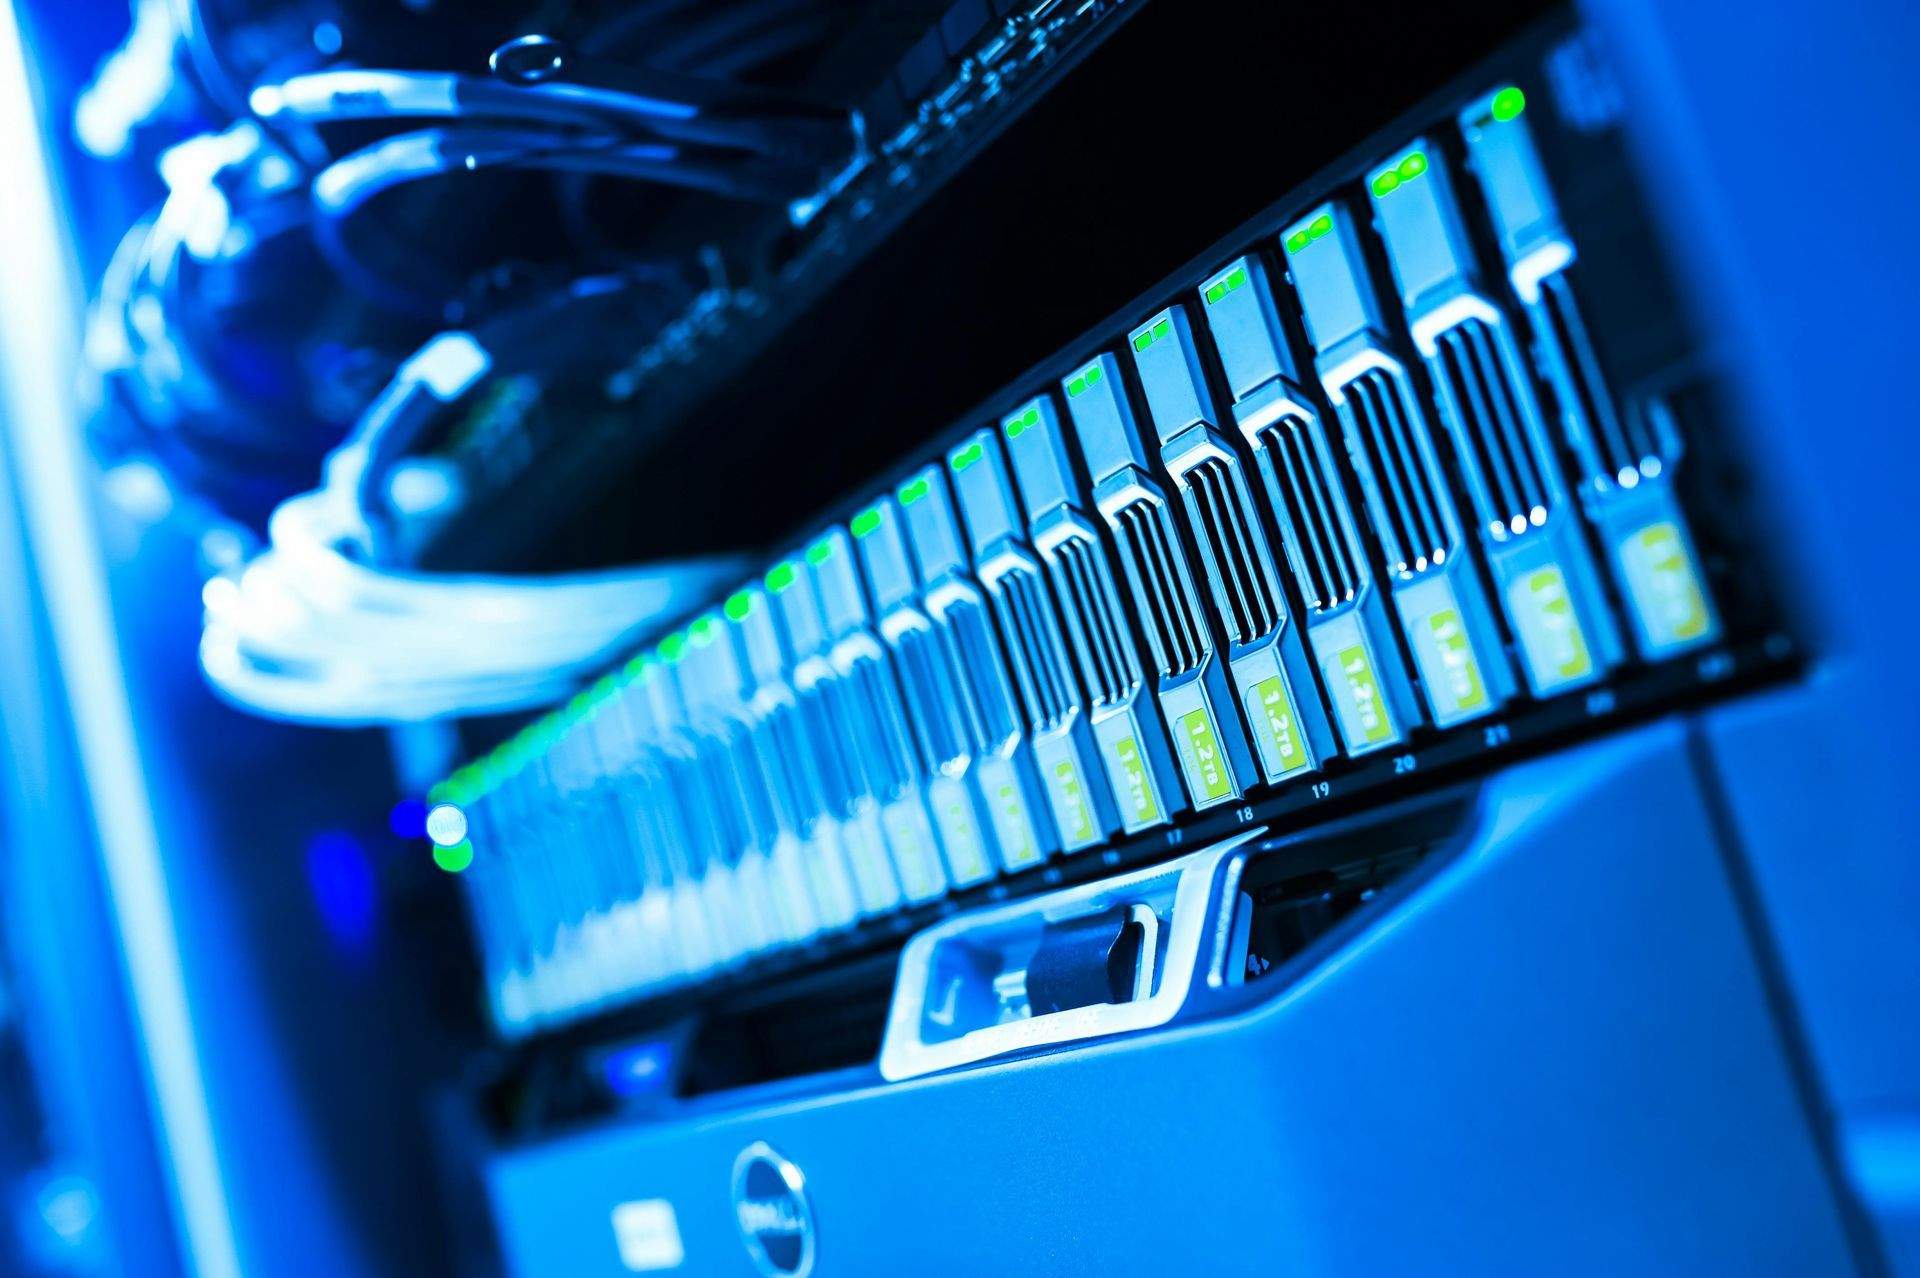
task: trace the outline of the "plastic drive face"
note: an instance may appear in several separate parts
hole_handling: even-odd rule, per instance
[[[1552,389],[1562,432],[1579,464],[1581,505],[1598,532],[1610,569],[1628,605],[1635,645],[1646,659],[1657,660],[1711,643],[1719,637],[1720,626],[1674,486],[1682,451],[1679,434],[1666,403],[1649,400],[1623,408],[1614,402],[1573,288],[1576,248],[1566,232],[1529,127],[1526,95],[1519,86],[1506,84],[1468,105],[1458,117],[1469,165],[1492,216],[1509,280],[1525,311],[1545,382]]]
[[[1410,331],[1430,373],[1471,498],[1480,541],[1533,692],[1542,696],[1593,683],[1619,661],[1623,651],[1576,513],[1567,498],[1536,395],[1503,306],[1481,282],[1455,198],[1448,159],[1424,139],[1417,139],[1369,174],[1368,185],[1376,222],[1385,241]]]
[[[1494,713],[1514,692],[1497,628],[1464,543],[1458,514],[1438,463],[1430,426],[1387,330],[1353,222],[1343,203],[1329,203],[1312,210],[1281,234],[1285,258],[1314,350],[1320,383],[1334,411],[1386,562],[1393,607],[1409,647],[1431,719],[1443,727]]]
[[[1391,629],[1387,606],[1373,579],[1318,408],[1298,378],[1267,271],[1259,256],[1248,254],[1230,262],[1198,287],[1206,320],[1233,396],[1236,427],[1254,452],[1267,500],[1278,524],[1288,567],[1305,608],[1306,641],[1328,697],[1344,752],[1357,755],[1398,745],[1422,714]]]

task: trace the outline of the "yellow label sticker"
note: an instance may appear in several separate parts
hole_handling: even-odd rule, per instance
[[[1251,719],[1263,730],[1279,764],[1278,773],[1284,775],[1308,766],[1311,761],[1300,737],[1286,683],[1282,678],[1275,676],[1259,682],[1251,689],[1255,712]]]
[[[1337,661],[1349,695],[1346,723],[1360,744],[1376,744],[1393,736],[1394,727],[1365,647],[1357,644],[1339,651]]]
[[[1125,782],[1127,797],[1135,822],[1150,822],[1158,819],[1160,814],[1136,739],[1130,736],[1120,739],[1114,746],[1115,758],[1121,769]]]
[[[983,877],[990,873],[985,851],[971,816],[964,801],[957,799],[948,803],[940,810],[942,832],[951,866],[956,878],[965,881]]]
[[[888,840],[906,895],[918,901],[937,892],[942,885],[933,869],[931,849],[927,846],[912,812],[897,804],[885,812],[883,818]]]
[[[1094,835],[1090,806],[1076,768],[1071,760],[1063,760],[1052,768],[1053,790],[1058,817],[1065,839],[1071,843],[1079,843],[1091,839]]]
[[[1636,585],[1636,597],[1648,628],[1658,645],[1664,646],[1700,638],[1711,628],[1710,614],[1693,560],[1678,527],[1670,521],[1657,521],[1628,538],[1627,550],[1631,565],[1629,577]]]
[[[996,822],[1004,863],[1010,868],[1020,868],[1039,859],[1039,854],[1018,788],[1012,784],[1003,784],[996,789],[995,798],[1000,820]]]
[[[1468,636],[1457,611],[1447,607],[1434,613],[1427,619],[1430,632],[1441,661],[1443,676],[1446,682],[1445,694],[1451,699],[1453,710],[1458,712],[1476,709],[1486,704],[1487,695]]]
[[[869,908],[882,908],[893,900],[896,894],[891,882],[893,876],[884,859],[884,852],[864,830],[849,825],[845,832],[845,844],[862,900]]]
[[[1524,589],[1540,625],[1537,634],[1547,646],[1546,658],[1560,679],[1573,679],[1583,677],[1592,671],[1592,660],[1562,572],[1558,567],[1552,565],[1530,572],[1524,580]]]
[[[1179,723],[1190,750],[1189,757],[1195,785],[1202,797],[1211,801],[1227,797],[1232,793],[1232,783],[1219,747],[1212,719],[1205,709],[1196,709],[1181,716]]]

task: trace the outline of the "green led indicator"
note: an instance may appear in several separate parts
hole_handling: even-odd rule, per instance
[[[1097,385],[1102,379],[1101,367],[1097,363],[1087,368],[1084,375],[1087,386]]]
[[[1310,239],[1317,240],[1328,234],[1332,229],[1333,224],[1330,214],[1322,214],[1314,219],[1307,227],[1307,233]]]
[[[473,849],[470,841],[464,841],[449,847],[434,846],[433,858],[437,866],[445,872],[456,874],[463,872],[473,863]]]
[[[1084,377],[1076,377],[1069,382],[1067,390],[1070,398],[1078,397],[1085,392],[1087,384]]]
[[[1416,151],[1405,157],[1396,168],[1400,181],[1409,181],[1422,175],[1427,171],[1428,163],[1424,152]]]
[[[929,492],[929,481],[923,477],[915,480],[899,489],[898,496],[903,505],[910,505],[926,497]]]
[[[976,442],[955,453],[951,459],[951,467],[957,473],[965,470],[982,459],[984,453],[983,444]]]
[[[704,616],[693,622],[688,629],[689,640],[696,646],[701,647],[709,646],[717,636],[715,619],[710,616]]]
[[[1235,291],[1245,283],[1247,276],[1243,267],[1235,267],[1231,272],[1206,290],[1205,297],[1208,304],[1213,304],[1229,293]]]
[[[1154,340],[1154,333],[1150,329],[1143,331],[1134,337],[1133,346],[1136,351],[1143,351],[1149,347]]]
[[[724,606],[727,617],[735,621],[744,620],[752,611],[753,597],[748,591],[740,591],[729,597]]]
[[[1496,92],[1492,99],[1491,106],[1492,118],[1498,122],[1507,122],[1519,116],[1525,110],[1526,102],[1524,93],[1517,86],[1507,86]]]
[[[1152,336],[1156,340],[1166,336],[1170,330],[1170,320],[1163,319],[1154,325],[1152,332]]]
[[[817,566],[827,561],[834,554],[834,544],[830,538],[823,538],[809,547],[806,553],[806,558],[809,564]]]
[[[1371,183],[1371,190],[1375,196],[1383,196],[1395,190],[1400,184],[1400,178],[1396,170],[1389,169],[1376,176]]]
[[[1302,229],[1287,237],[1284,248],[1290,253],[1297,253],[1307,246],[1311,238],[1307,230]]]
[[[665,637],[658,646],[657,653],[660,660],[670,664],[677,662],[684,655],[686,644],[686,635],[682,632],[676,632]]]
[[[881,513],[877,507],[871,507],[859,513],[851,522],[851,531],[854,537],[863,539],[878,529],[881,521]]]
[[[640,679],[650,671],[655,664],[655,658],[650,654],[642,653],[632,658],[626,665],[623,672],[624,677],[630,681]]]
[[[789,588],[795,581],[797,570],[796,565],[791,561],[783,561],[769,570],[764,579],[765,589],[774,594],[778,594]]]
[[[1037,424],[1039,420],[1039,412],[1037,408],[1031,408],[1022,415],[1007,422],[1005,426],[1006,435],[1010,438],[1016,438],[1029,428]]]

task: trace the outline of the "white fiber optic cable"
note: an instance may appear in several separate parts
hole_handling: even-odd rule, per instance
[[[348,440],[328,458],[322,488],[282,502],[269,520],[270,546],[237,574],[210,582],[199,658],[206,675],[222,696],[272,717],[344,726],[400,723],[530,708],[560,699],[610,663],[648,627],[696,607],[741,574],[743,561],[725,557],[541,577],[405,572],[368,562],[377,539],[363,508],[363,497],[439,405],[455,400],[492,368],[492,358],[471,334],[449,333],[436,338],[409,360]]]

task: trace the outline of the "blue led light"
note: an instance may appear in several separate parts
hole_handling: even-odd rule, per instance
[[[633,1044],[614,1050],[603,1059],[603,1076],[609,1090],[618,1096],[633,1097],[655,1094],[665,1089],[671,1077],[673,1050],[670,1044],[660,1041]]]
[[[306,865],[310,888],[322,921],[329,935],[345,949],[362,950],[372,941],[376,921],[377,895],[371,859],[358,841],[345,832],[327,831],[312,836],[306,849]]]
[[[427,805],[422,801],[410,798],[402,800],[394,805],[389,816],[389,826],[395,836],[404,839],[418,839],[426,836]]]

